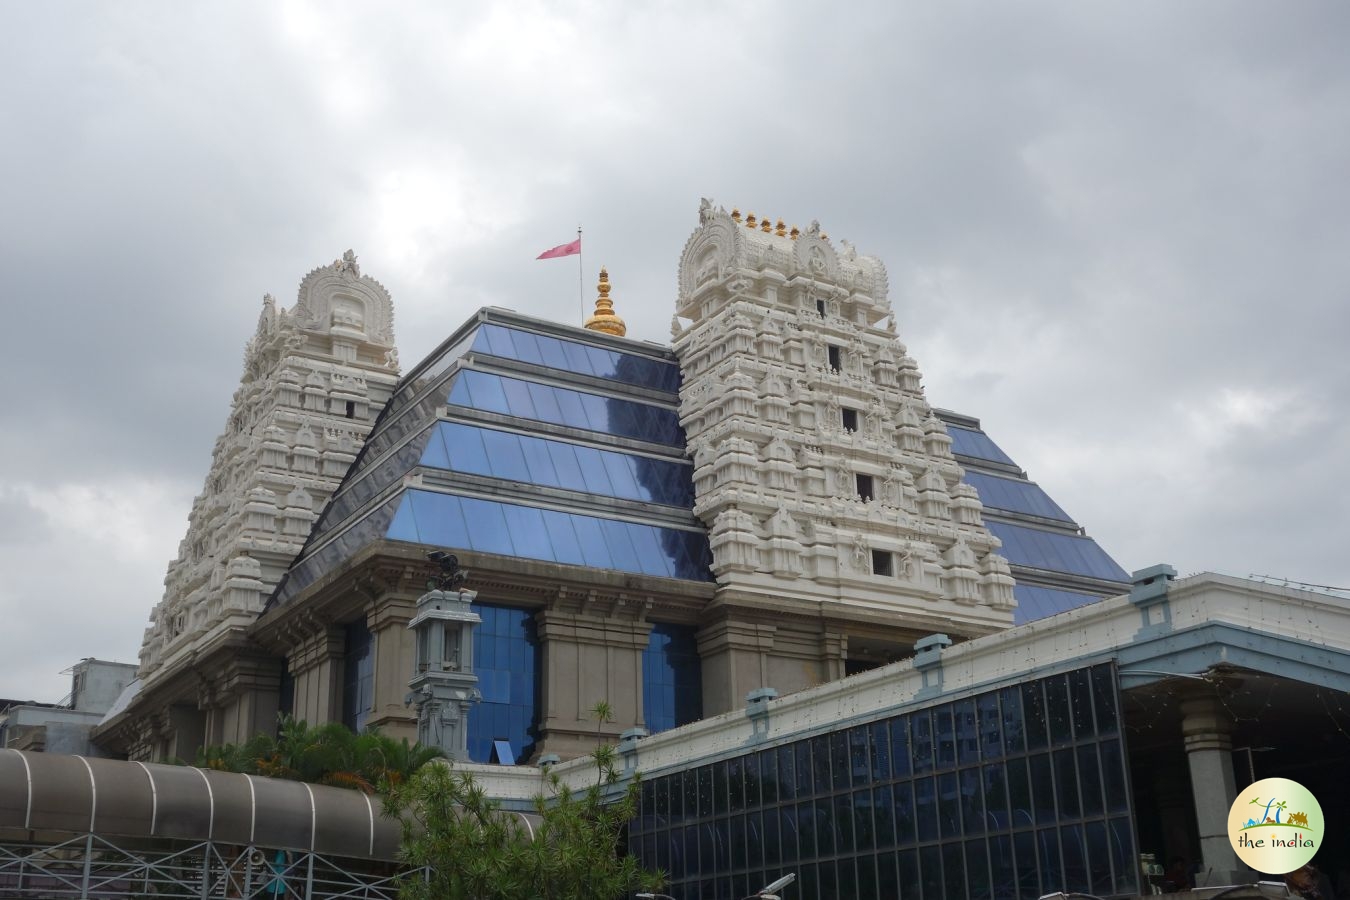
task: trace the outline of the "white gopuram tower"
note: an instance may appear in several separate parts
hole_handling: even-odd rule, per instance
[[[782,693],[911,654],[914,641],[933,632],[968,638],[1009,627],[1014,603],[1008,564],[996,551],[1000,543],[982,524],[982,505],[950,452],[951,440],[925,400],[916,364],[896,337],[884,265],[843,243],[838,251],[814,223],[804,232],[703,201],[699,226],[685,246],[679,266],[679,293],[672,335],[683,372],[680,414],[695,467],[696,512],[710,528],[718,595],[699,647],[705,662],[705,715],[733,708],[750,689],[770,685]]]
[[[309,535],[312,524],[350,466],[399,377],[391,298],[383,286],[362,273],[350,249],[343,257],[306,275],[293,309],[279,309],[271,295],[265,296],[257,331],[246,347],[242,382],[234,397],[224,433],[218,438],[203,492],[194,499],[187,532],[166,575],[164,597],[152,611],[140,653],[141,690],[134,702],[122,743],[135,759],[175,754],[178,743],[240,741],[275,725],[278,672],[276,662],[249,650],[243,635]]]

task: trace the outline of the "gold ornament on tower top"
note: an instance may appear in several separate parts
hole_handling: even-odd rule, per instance
[[[611,289],[609,278],[606,268],[602,266],[597,286],[598,292],[594,314],[586,320],[583,326],[587,329],[621,337],[626,335],[626,326],[623,319],[613,312],[613,302],[608,296]]]

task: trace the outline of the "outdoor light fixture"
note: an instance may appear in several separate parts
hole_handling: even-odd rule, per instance
[[[781,889],[793,883],[796,879],[795,873],[790,873],[775,880],[747,899],[759,898],[759,900],[780,900],[778,893]]]
[[[640,892],[634,896],[640,900],[674,900],[676,899],[666,894],[646,892]]]

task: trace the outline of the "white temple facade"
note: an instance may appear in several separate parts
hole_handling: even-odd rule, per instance
[[[313,523],[347,471],[399,378],[391,299],[383,285],[362,273],[351,250],[341,258],[306,275],[293,309],[279,309],[271,294],[265,296],[256,333],[246,346],[242,382],[234,396],[224,433],[217,439],[205,487],[193,502],[188,529],[167,572],[163,599],[153,608],[140,652],[141,693],[147,696],[204,656],[239,643],[309,535]],[[233,697],[273,697],[280,670],[272,659],[253,665],[248,654],[238,657],[229,676],[194,686],[193,704],[205,713],[203,741],[242,740],[275,724],[275,700],[265,709],[239,709]],[[247,690],[260,682],[272,683],[272,691]]]
[[[790,689],[806,686],[791,658],[817,656],[810,634],[835,640],[836,670],[805,674],[809,682],[845,675],[844,660],[873,654],[872,664],[910,648],[895,643],[897,627],[915,637],[938,632],[966,638],[1011,626],[1014,603],[1009,565],[997,552],[1000,542],[981,522],[982,504],[951,453],[951,439],[924,397],[917,366],[896,337],[883,263],[844,244],[839,253],[815,223],[803,234],[703,203],[699,226],[683,250],[672,339],[684,373],[680,412],[695,470],[695,513],[709,526],[719,605],[729,611],[723,634],[703,640],[706,668],[720,643],[730,679]],[[726,707],[738,700],[741,692],[727,695]]]

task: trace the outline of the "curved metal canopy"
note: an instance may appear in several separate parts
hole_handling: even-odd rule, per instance
[[[383,815],[379,802],[360,791],[188,767],[8,750],[0,750],[0,829],[18,828],[26,830],[183,839],[314,852],[327,855],[395,861],[401,838],[399,823]]]

